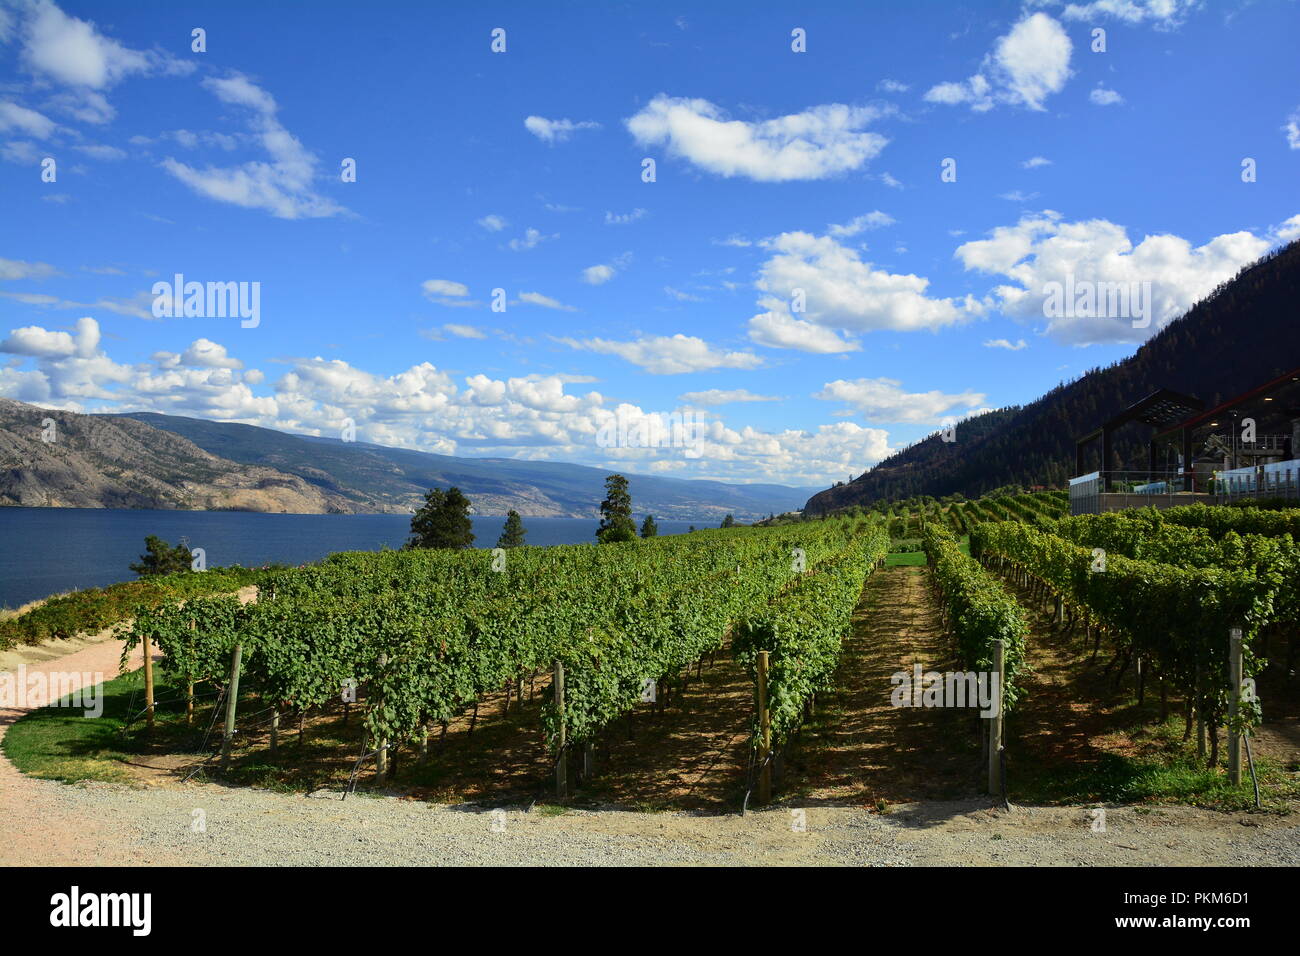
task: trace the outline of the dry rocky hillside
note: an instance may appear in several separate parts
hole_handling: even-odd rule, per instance
[[[302,513],[356,512],[356,504],[294,476],[268,467],[235,463],[208,453],[185,438],[133,420],[42,409],[0,397],[0,506],[188,509]],[[46,419],[54,420],[54,441],[45,441]]]

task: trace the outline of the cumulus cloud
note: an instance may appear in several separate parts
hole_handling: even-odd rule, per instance
[[[773,182],[823,179],[860,168],[882,151],[888,141],[883,135],[864,129],[883,114],[878,108],[830,104],[769,120],[750,122],[728,118],[723,110],[707,100],[671,97],[661,93],[639,112],[624,122],[638,145],[667,147],[669,154],[684,159],[706,171],[726,177],[741,176],[758,181]]]
[[[761,266],[756,286],[762,294],[757,304],[765,311],[749,319],[749,334],[754,341],[772,347],[827,353],[855,350],[858,346],[838,333],[848,332],[933,330],[962,321],[982,311],[979,303],[972,299],[931,298],[927,293],[930,280],[911,274],[895,274],[877,268],[830,236],[819,237],[803,232],[789,232],[763,243],[774,254]],[[796,291],[802,292],[804,312],[795,312]]]
[[[1124,102],[1123,98],[1118,92],[1099,86],[1090,91],[1089,98],[1092,103],[1099,106],[1118,105]]]
[[[1039,156],[1035,156],[1022,162],[1021,166],[1026,169],[1038,168],[1044,166],[1051,165],[1052,161],[1046,158]]]
[[[252,209],[261,209],[278,218],[289,219],[329,217],[346,213],[347,209],[315,191],[318,158],[284,127],[277,118],[278,106],[271,95],[242,75],[234,74],[224,78],[208,78],[202,84],[221,101],[247,110],[252,135],[270,157],[271,162],[251,161],[231,167],[208,167],[197,169],[168,156],[161,162],[162,168],[199,194],[214,200]]]
[[[560,119],[552,120],[540,116],[530,115],[524,121],[524,125],[527,130],[543,141],[551,144],[569,139],[575,131],[587,129],[599,129],[601,124],[594,121],[582,121],[576,122],[569,119]]]
[[[762,359],[750,352],[721,350],[710,345],[700,338],[679,333],[672,336],[646,336],[630,341],[616,341],[599,338],[584,339],[560,338],[555,340],[570,347],[619,357],[653,374],[680,374],[722,368],[751,369],[762,365]]]
[[[949,105],[968,104],[974,111],[987,111],[999,104],[1021,106],[1033,110],[1042,110],[1045,99],[1063,88],[1071,73],[1069,66],[1073,45],[1060,23],[1046,14],[1040,12],[1028,15],[1018,22],[1008,34],[998,39],[993,49],[985,58],[979,70],[965,81],[939,83],[925,94],[925,101]]]
[[[678,448],[600,447],[596,437],[611,424],[643,421],[661,414],[629,403],[610,403],[596,390],[574,395],[568,386],[592,380],[581,376],[533,375],[500,379],[477,373],[459,379],[426,361],[391,375],[377,375],[338,359],[291,358],[289,370],[262,389],[265,377],[258,369],[243,369],[218,343],[200,339],[181,352],[156,352],[149,363],[126,365],[113,361],[99,346],[98,325],[87,317],[73,334],[34,327],[13,330],[1,346],[18,361],[0,368],[0,394],[52,407],[102,411],[144,410],[265,426],[303,434],[336,436],[350,418],[366,441],[445,454],[497,455],[584,462],[636,472],[675,471],[689,477],[807,484],[824,483],[892,455],[887,431],[846,421],[805,430],[764,431],[752,427],[732,428],[710,412],[694,445],[699,457],[687,460]],[[698,393],[704,401],[767,399],[739,391]]]
[[[1099,316],[1047,317],[1046,333],[1059,343],[1078,344],[1141,342],[1268,250],[1270,242],[1247,231],[1218,235],[1199,247],[1174,234],[1148,235],[1135,245],[1124,226],[1102,219],[1066,222],[1059,213],[1049,210],[1023,216],[1015,225],[994,228],[988,238],[964,243],[954,254],[966,269],[1005,277],[1010,281],[993,289],[1003,313],[1026,319],[1043,319],[1048,283],[1115,283],[1150,283],[1152,319],[1148,328],[1133,328],[1133,316]]]
[[[504,217],[494,214],[489,214],[476,221],[479,225],[490,232],[498,232],[504,230],[508,224]]]
[[[868,421],[879,423],[934,424],[955,414],[968,414],[985,401],[984,393],[968,392],[948,395],[937,390],[919,393],[907,393],[901,387],[901,382],[887,378],[860,378],[855,380],[838,380],[827,383],[813,397],[818,399],[845,403],[861,414]]]

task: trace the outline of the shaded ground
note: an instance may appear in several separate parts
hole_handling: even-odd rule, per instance
[[[783,792],[800,803],[879,804],[936,799],[949,800],[978,793],[980,750],[977,721],[972,712],[943,708],[897,708],[891,705],[891,675],[919,664],[923,671],[955,669],[951,645],[943,633],[923,567],[905,566],[882,567],[869,579],[837,672],[835,689],[821,698],[815,720],[804,729],[802,743],[790,756]]]
[[[1008,786],[1012,801],[1036,803],[1125,803],[1181,801],[1226,809],[1253,806],[1251,791],[1231,788],[1222,769],[1209,769],[1196,751],[1195,740],[1184,741],[1183,701],[1171,691],[1163,707],[1159,681],[1147,679],[1143,702],[1139,704],[1139,683],[1134,666],[1121,675],[1105,639],[1096,656],[1080,625],[1073,630],[1053,622],[1054,607],[1009,580],[1003,580],[1026,611],[1031,626],[1026,657],[1030,670],[1022,680],[1024,695],[1007,722]],[[1299,736],[1294,688],[1275,671],[1260,682],[1267,722],[1257,731],[1254,753],[1266,808],[1285,809],[1300,795],[1296,742]],[[1226,767],[1226,741],[1221,737],[1219,768]]]

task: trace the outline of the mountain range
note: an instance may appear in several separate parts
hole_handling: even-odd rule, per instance
[[[149,413],[85,414],[50,410],[0,397],[0,505],[221,510],[304,513],[406,513],[419,506],[428,488],[456,485],[468,496],[476,514],[499,515],[513,508],[525,516],[594,517],[604,493],[606,470],[573,464],[498,458],[461,458],[370,444],[289,434],[262,427]],[[661,518],[717,523],[729,512],[743,522],[798,508],[813,489],[769,484],[734,484],[627,473],[636,511]]]

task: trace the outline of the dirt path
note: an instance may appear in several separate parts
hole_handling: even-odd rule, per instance
[[[836,675],[836,690],[822,698],[815,721],[804,731],[802,745],[791,759],[784,790],[802,801],[865,805],[974,796],[979,764],[979,738],[972,714],[947,708],[898,708],[891,705],[892,675],[919,665],[925,671],[953,669],[952,649],[943,632],[923,566],[882,567],[869,579]]]

